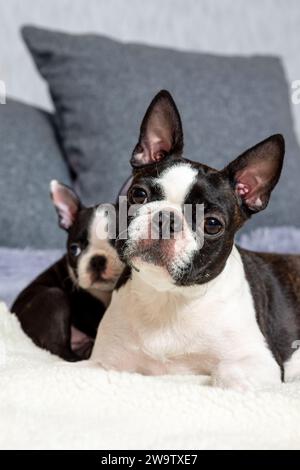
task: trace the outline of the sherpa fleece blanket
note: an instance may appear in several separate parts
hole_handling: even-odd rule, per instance
[[[0,304],[0,449],[7,449],[177,449],[300,449],[300,382],[280,385],[263,391],[242,393],[210,387],[208,376],[183,376],[147,377],[134,374],[106,372],[89,362],[67,363],[36,347],[22,331],[16,317],[9,312],[4,303]]]
[[[239,449],[300,448],[300,382],[280,385],[275,388],[258,392],[241,393],[213,388],[209,384],[209,378],[202,376],[185,376],[147,377],[134,374],[106,372],[88,362],[70,364],[36,347],[21,329],[16,317],[9,312],[5,304],[0,302],[0,449],[139,449]],[[0,248],[0,297],[10,304],[20,290],[35,276],[62,255],[60,251],[43,251]],[[252,234],[241,236],[239,242],[242,246],[263,251],[300,252],[300,231],[288,226],[274,229],[259,229]]]

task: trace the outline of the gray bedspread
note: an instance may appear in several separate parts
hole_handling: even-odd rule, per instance
[[[62,255],[62,251],[58,250],[43,250],[21,249],[14,249],[1,247],[0,250],[0,300],[3,300],[10,306],[17,295],[26,285],[40,273],[58,259]]]
[[[0,300],[3,300],[10,306],[18,293],[36,276],[59,258],[62,254],[62,250],[43,250],[21,249],[0,248]],[[266,228],[258,229],[249,234],[242,235],[237,240],[239,245],[252,250],[263,251],[276,251],[282,253],[300,253],[300,230],[288,227],[280,227],[270,229]]]

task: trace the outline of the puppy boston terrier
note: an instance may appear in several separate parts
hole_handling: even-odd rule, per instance
[[[104,368],[149,374],[209,374],[215,386],[244,390],[279,384],[285,373],[285,380],[300,376],[300,351],[293,350],[293,342],[300,338],[300,256],[254,253],[240,248],[234,244],[235,234],[251,215],[266,208],[272,190],[278,181],[282,168],[284,153],[284,138],[280,135],[273,135],[242,154],[221,171],[183,158],[183,136],[181,120],[174,101],[168,92],[162,90],[151,103],[142,122],[139,139],[132,156],[133,177],[128,193],[128,206],[138,205],[136,211],[128,217],[128,239],[119,239],[116,246],[120,256],[127,266],[118,283],[110,304],[99,327],[91,358]],[[166,211],[170,216],[170,237],[149,237],[150,227],[154,217],[158,215],[158,225],[162,224]],[[183,206],[187,204],[204,206],[204,222],[201,229],[194,227],[196,210],[192,211],[192,223],[186,223]],[[182,230],[177,234],[179,224]]]
[[[24,330],[38,346],[46,349],[68,361],[75,361],[88,358],[91,352],[98,325],[110,301],[113,288],[123,268],[122,264],[112,244],[105,236],[108,215],[97,206],[87,208],[83,206],[75,193],[68,187],[53,180],[50,186],[53,203],[58,213],[59,225],[68,232],[67,249],[66,255],[35,279],[18,297],[11,310],[17,315]]]

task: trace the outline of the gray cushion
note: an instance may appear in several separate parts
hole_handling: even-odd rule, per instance
[[[129,156],[137,140],[139,126],[146,108],[155,93],[162,88],[168,89],[173,95],[182,115],[185,134],[185,153],[187,157],[220,169],[230,160],[249,147],[273,133],[282,132],[286,138],[287,150],[286,161],[280,185],[274,192],[268,209],[255,217],[246,226],[247,230],[262,225],[300,225],[300,206],[298,186],[300,171],[299,149],[294,135],[289,103],[288,87],[280,60],[274,57],[226,57],[172,50],[133,44],[124,44],[104,37],[92,35],[71,35],[25,26],[23,36],[43,77],[48,81],[56,109],[57,122],[69,163],[77,176],[76,183],[80,194],[91,203],[97,200],[113,200],[119,188],[129,171]]]
[[[0,188],[1,205],[0,218],[0,245],[11,247],[26,247],[47,248],[64,246],[65,236],[58,227],[56,215],[49,196],[49,181],[54,178],[70,184],[69,173],[56,139],[50,115],[36,108],[9,99],[6,104],[0,105],[0,165],[1,169]]]

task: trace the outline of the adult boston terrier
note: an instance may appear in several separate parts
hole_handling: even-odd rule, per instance
[[[110,304],[99,327],[91,358],[105,368],[150,374],[209,374],[215,386],[241,390],[264,387],[279,383],[283,377],[290,380],[300,375],[300,352],[293,349],[293,342],[300,338],[300,256],[256,253],[241,249],[234,244],[235,234],[251,215],[266,208],[272,190],[278,181],[282,168],[284,153],[284,138],[280,135],[273,135],[242,154],[221,171],[183,158],[183,134],[180,116],[171,95],[166,91],[161,91],[151,103],[142,122],[139,140],[132,154],[133,179],[128,192],[128,206],[139,205],[134,215],[128,215],[128,235],[126,240],[117,240],[117,251],[127,266],[118,283]],[[155,216],[160,229],[167,211],[170,217],[170,238],[148,236]],[[192,211],[192,223],[187,223],[183,209],[186,203],[194,209],[200,204],[204,207],[203,225],[196,227],[196,210]]]
[[[99,323],[110,301],[113,288],[123,268],[122,264],[112,244],[105,235],[108,215],[106,211],[101,211],[101,206],[84,207],[75,193],[69,187],[52,180],[50,187],[52,199],[58,214],[60,227],[68,231],[67,248],[67,254],[40,275],[20,294],[11,309],[17,315],[24,330],[38,346],[46,349],[68,361],[76,361],[89,358]]]

